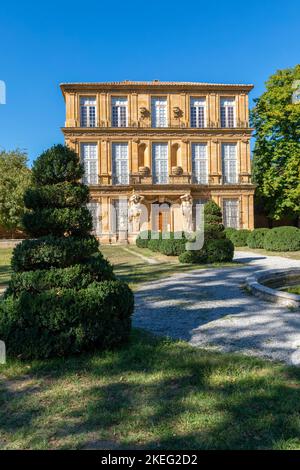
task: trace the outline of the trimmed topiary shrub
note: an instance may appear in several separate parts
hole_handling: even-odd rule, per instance
[[[271,251],[296,251],[300,250],[300,231],[298,228],[291,226],[282,226],[271,229],[267,232],[264,238],[264,243],[263,245],[264,249]]]
[[[167,256],[178,256],[184,252],[185,250],[186,241],[188,241],[184,238],[178,239],[171,238],[169,239],[161,240],[159,244],[159,251],[163,254]]]
[[[179,262],[185,264],[205,264],[207,261],[207,257],[205,252],[201,250],[189,250],[191,251],[186,251],[179,255]]]
[[[207,257],[207,263],[231,262],[233,258],[234,252],[234,246],[230,239],[223,239],[208,240],[205,245],[205,249]]]
[[[264,240],[265,236],[269,231],[271,229],[265,228],[257,228],[259,229],[255,229],[250,232],[247,238],[247,243],[248,247],[253,248],[263,248],[264,246]]]
[[[247,246],[247,239],[251,231],[246,229],[239,229],[241,230],[233,229],[225,229],[225,233],[227,238],[231,240],[235,247],[240,247]]]
[[[76,182],[83,174],[83,168],[79,163],[77,154],[68,148],[58,144],[41,155],[34,164],[32,171],[35,187],[28,190],[25,196],[25,202],[29,211],[24,218],[24,224],[28,233],[37,239],[25,240],[14,249],[12,260],[13,275],[0,306],[0,338],[5,341],[8,355],[24,358],[48,358],[115,346],[127,340],[130,331],[133,308],[133,294],[126,283],[116,280],[111,266],[98,250],[98,241],[89,232],[92,226],[92,218],[85,205],[89,197],[88,188]]]
[[[204,205],[204,244],[202,250],[193,250],[184,252],[179,258],[179,261],[183,263],[203,263],[226,262],[232,261],[234,253],[234,247],[231,241],[226,238],[224,227],[222,223],[222,213],[220,208],[214,201],[210,201]]]

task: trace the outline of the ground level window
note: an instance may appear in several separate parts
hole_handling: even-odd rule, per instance
[[[93,228],[92,233],[95,235],[99,235],[101,232],[100,211],[100,204],[97,202],[92,201],[87,204],[87,208],[89,209],[92,216],[93,224]]]
[[[238,199],[224,199],[223,202],[223,218],[224,226],[238,229],[239,227],[239,203]]]
[[[128,203],[127,199],[123,198],[125,199],[114,199],[112,202],[112,209],[111,222],[111,229],[112,233],[117,234],[121,232],[126,233],[127,233],[128,229]]]

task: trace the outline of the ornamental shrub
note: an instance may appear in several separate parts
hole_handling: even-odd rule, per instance
[[[149,230],[145,231],[143,231],[137,236],[136,241],[136,246],[140,248],[146,248],[148,247],[148,243],[151,238],[151,231]]]
[[[222,213],[220,207],[213,201],[208,201],[204,207],[204,244],[202,250],[196,250],[186,251],[179,256],[179,261],[183,263],[188,263],[192,264],[197,263],[203,263],[226,262],[232,261],[234,253],[234,247],[231,241],[226,239],[225,230],[222,221]]]
[[[184,252],[185,250],[185,246],[187,241],[185,238],[177,239],[172,238],[168,239],[164,239],[160,241],[159,246],[159,251],[163,254],[167,256],[178,256]]]
[[[247,243],[248,247],[253,248],[263,248],[264,246],[264,240],[265,236],[269,231],[271,229],[265,228],[259,228],[251,231],[247,238]]]
[[[58,145],[44,152],[35,162],[32,170],[35,187],[28,190],[24,198],[28,211],[24,218],[24,224],[29,235],[37,238],[24,241],[15,247],[11,261],[13,272],[10,283],[0,304],[0,338],[5,341],[8,355],[24,358],[47,358],[53,356],[62,356],[97,349],[115,346],[127,340],[130,332],[131,318],[133,310],[133,294],[126,283],[116,280],[111,266],[98,250],[98,241],[89,233],[92,227],[92,218],[85,205],[88,201],[88,188],[76,181],[84,174],[75,152],[64,146]]]
[[[281,226],[269,230],[266,234],[264,238],[264,243],[263,245],[264,249],[271,251],[296,251],[300,250],[300,231],[298,228],[291,226]]]
[[[236,230],[238,229],[229,229],[231,230],[226,229],[226,237],[231,240],[235,247],[240,247],[247,246],[247,241],[248,237],[251,232],[250,230],[244,229]]]
[[[208,240],[205,244],[205,250],[207,257],[207,262],[212,263],[231,262],[233,258],[234,252],[234,245],[230,240],[225,238],[226,239],[222,239]]]
[[[186,251],[180,254],[179,257],[179,261],[180,263],[189,264],[205,264],[207,261],[207,257],[206,253],[202,250],[189,250],[191,251]]]

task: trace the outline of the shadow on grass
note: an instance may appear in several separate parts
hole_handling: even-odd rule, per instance
[[[28,447],[38,448],[42,442],[61,448],[80,447],[103,448],[103,441],[109,448],[184,449],[243,449],[300,448],[300,427],[299,423],[300,403],[300,370],[261,360],[237,355],[211,353],[193,348],[185,344],[157,338],[135,329],[128,345],[117,351],[84,355],[67,359],[38,361],[31,364],[30,377],[38,382],[41,386],[18,395],[2,382],[1,421],[1,431],[12,439],[17,439],[20,434],[25,435]]]

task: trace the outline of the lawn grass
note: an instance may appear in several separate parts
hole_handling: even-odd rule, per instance
[[[108,246],[102,245],[100,248],[102,252],[110,261],[114,266],[114,271],[118,277],[129,283],[134,290],[140,284],[167,277],[175,273],[182,273],[197,269],[231,267],[240,267],[241,263],[216,263],[209,265],[192,265],[179,263],[178,257],[169,256],[165,256],[159,253],[155,253],[148,249],[142,249],[135,246],[123,247],[118,245],[112,246]],[[157,264],[150,264],[143,260],[138,255],[157,260]]]
[[[203,269],[208,267],[241,266],[241,263],[231,263],[207,265],[190,265],[178,263],[178,257],[168,257],[159,253],[155,253],[147,249],[141,249],[135,246],[129,246],[123,247],[119,245],[101,245],[100,249],[104,256],[109,259],[114,266],[114,271],[118,277],[128,282],[133,289],[136,289],[139,284],[166,277],[177,272],[187,272],[193,269]],[[0,248],[0,292],[8,282],[11,274],[10,261],[12,250],[11,248]],[[150,264],[136,255],[141,255],[147,258],[156,260],[158,264]]]
[[[260,255],[273,256],[279,256],[291,259],[300,260],[300,251],[281,252],[269,251],[262,249],[252,249],[248,247],[238,247],[234,249],[237,251],[243,251],[252,252]]]
[[[298,295],[300,295],[300,285],[296,285],[298,286],[292,286],[282,289],[282,290],[287,292],[290,293]]]
[[[129,344],[117,351],[98,353],[65,359],[28,362],[14,361],[0,367],[0,449],[9,449],[210,449],[300,449],[300,369],[263,360],[234,354],[222,354],[194,348],[184,343],[154,337],[140,331],[134,330]]]

